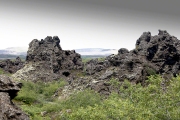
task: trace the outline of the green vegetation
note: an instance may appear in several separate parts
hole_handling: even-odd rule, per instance
[[[53,110],[56,106],[58,109],[58,104],[56,103],[54,98],[53,97],[53,96],[58,88],[60,88],[66,85],[66,82],[62,80],[58,80],[60,81],[55,81],[50,83],[46,83],[40,82],[34,83],[30,81],[21,81],[23,84],[23,86],[21,90],[18,94],[18,96],[13,101],[17,103],[21,105],[20,106],[26,113],[30,115],[32,119],[37,119],[39,120],[48,118],[50,117],[42,117],[40,113],[46,110],[50,111],[54,111],[57,109]],[[53,106],[54,106],[54,108],[50,108]],[[49,107],[49,108],[47,107],[48,105]]]
[[[0,69],[0,75],[12,76],[11,75],[11,74],[5,71],[1,68]]]
[[[85,63],[91,60],[91,58],[84,58],[83,57],[82,62]]]
[[[105,57],[100,57],[102,58],[98,58],[98,61],[104,61],[105,59]]]
[[[0,68],[0,75],[5,74],[3,70],[3,69]]]
[[[100,55],[82,55],[82,62],[85,63],[91,60],[92,59],[96,59],[97,57],[99,61],[104,61],[104,60],[106,56]]]
[[[79,92],[75,94],[64,100],[58,100],[52,97],[57,88],[62,87],[66,84],[60,81],[44,84],[41,83],[35,84],[31,82],[23,82],[24,86],[15,99],[18,102],[22,101],[21,106],[22,109],[31,116],[32,119],[44,120],[48,119],[63,120],[122,120],[162,120],[166,119],[171,120],[176,120],[180,118],[180,76],[173,78],[169,81],[164,80],[160,75],[151,75],[146,82],[146,86],[142,86],[139,84],[133,84],[126,80],[120,84],[114,77],[109,83],[119,89],[119,94],[113,92],[107,99],[103,99],[99,94],[91,90],[87,90]],[[43,116],[41,115],[42,111],[43,112],[47,113]]]
[[[150,76],[151,75],[155,75],[156,73],[156,71],[149,65],[148,64],[144,64],[144,68],[148,75]]]
[[[148,81],[147,81],[149,85],[147,87],[143,87],[139,84],[137,85],[129,83],[131,82],[125,81],[119,90],[120,94],[112,93],[110,97],[102,102],[102,104],[98,104],[94,106],[81,107],[77,110],[70,114],[64,114],[64,118],[72,120],[100,120],[104,119],[113,120],[118,120],[122,119],[131,120],[161,120],[163,119],[176,120],[180,118],[180,108],[179,104],[180,96],[180,77],[175,78],[168,83],[163,85],[162,87],[162,83],[164,83],[164,81],[160,76],[156,75],[154,76],[150,76]]]
[[[111,78],[111,79],[108,83],[114,87],[116,87],[116,88],[120,86],[120,82],[115,78]]]

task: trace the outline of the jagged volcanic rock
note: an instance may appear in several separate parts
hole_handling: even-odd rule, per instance
[[[60,39],[56,36],[55,36],[52,38],[51,36],[47,36],[44,40],[42,38],[41,41],[40,41],[36,39],[32,40],[29,45],[29,48],[27,52],[26,63],[25,67],[19,71],[15,74],[13,75],[17,78],[23,79],[36,81],[38,80],[47,81],[51,81],[55,79],[58,79],[63,76],[67,77],[67,76],[71,75],[70,71],[73,70],[79,70],[83,69],[82,59],[81,58],[80,54],[76,53],[75,50],[69,51],[71,50],[62,50],[62,49],[59,43],[60,43]]]
[[[16,95],[17,97],[17,92],[19,91],[22,86],[22,84],[20,83],[16,83],[12,81],[12,79],[6,76],[0,75],[0,112],[1,110],[0,115],[0,119],[3,120],[29,120],[28,114],[27,116],[23,111],[22,113],[21,109],[14,105],[12,101],[10,100],[13,99]]]
[[[72,91],[80,87],[83,89],[89,87],[98,91],[103,91],[103,94],[109,94],[113,88],[108,84],[105,84],[112,78],[116,78],[116,80],[122,82],[126,79],[134,83],[139,83],[139,82],[143,84],[149,75],[158,74],[165,75],[168,79],[175,75],[180,73],[180,41],[175,37],[170,35],[167,31],[163,30],[159,30],[159,35],[152,36],[150,32],[145,32],[137,39],[136,44],[136,48],[130,51],[124,48],[119,49],[117,55],[111,55],[106,57],[104,61],[99,61],[98,59],[94,59],[89,61],[83,66],[81,60],[81,56],[74,51],[66,51],[62,50],[61,46],[59,45],[60,41],[58,37],[48,37],[40,41],[34,40],[29,44],[29,48],[27,56],[26,63],[25,67],[13,75],[17,78],[36,81],[38,80],[49,81],[60,78],[64,76],[69,76],[69,85]],[[77,76],[71,76],[71,70],[80,70],[77,72],[83,72],[87,75],[80,78]]]
[[[173,74],[174,76],[179,73],[180,67],[179,69],[180,63],[179,59],[180,53],[180,42],[176,37],[172,36],[166,31],[159,30],[159,34],[154,36],[150,36],[149,38],[150,32],[146,33],[145,33],[137,40],[136,44],[138,52],[138,53],[140,56],[144,56],[148,63],[152,63],[158,72],[159,73]],[[146,39],[143,39],[144,38]]]
[[[113,54],[107,57],[106,57],[104,61],[92,60],[88,62],[85,64],[85,68],[86,68],[84,72],[88,75],[95,76],[97,81],[89,86],[92,88],[102,88],[103,83],[104,83],[112,78],[116,78],[119,81],[124,81],[124,79],[128,79],[130,81],[134,83],[144,83],[144,82],[147,78],[147,76],[155,74],[162,74],[160,75],[167,77],[164,79],[168,79],[180,73],[180,42],[176,37],[172,36],[165,30],[159,30],[159,34],[152,37],[150,32],[144,32],[136,42],[136,48],[130,51],[124,48],[119,49],[117,55]],[[98,81],[101,81],[101,87],[99,87],[99,83]],[[109,93],[110,91],[110,85],[108,89]],[[105,81],[102,81],[102,77],[103,79]],[[97,76],[98,76],[100,77],[98,79]],[[106,72],[109,71],[111,72]],[[110,75],[111,77],[108,76]]]
[[[0,68],[1,68],[6,72],[10,73],[14,73],[20,69],[24,67],[24,62],[19,58],[21,57],[17,57],[15,60],[15,61],[8,59],[0,61]]]
[[[89,70],[91,74],[99,72],[104,69],[108,69],[108,67],[112,67],[113,66],[118,67],[118,77],[124,79],[126,78],[130,80],[134,80],[139,81],[144,80],[146,76],[151,74],[150,72],[154,73],[167,74],[173,74],[174,76],[179,73],[180,67],[180,57],[179,59],[180,53],[180,41],[175,37],[170,35],[167,31],[159,30],[159,34],[152,37],[150,32],[144,32],[137,41],[136,43],[136,47],[134,50],[128,51],[127,49],[123,48],[119,49],[118,54],[116,55],[111,55],[107,57],[105,61],[100,63],[92,61],[89,61],[86,65],[86,73],[89,74]],[[102,69],[97,69],[97,66],[101,66]],[[106,67],[105,65],[106,62]]]

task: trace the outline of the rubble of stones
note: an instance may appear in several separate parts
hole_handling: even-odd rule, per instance
[[[29,44],[29,48],[27,54],[26,62],[25,67],[18,71],[13,75],[16,78],[35,81],[39,80],[46,81],[50,81],[55,80],[60,78],[64,78],[68,81],[69,85],[64,91],[65,94],[69,91],[72,91],[89,87],[90,88],[107,95],[111,93],[111,89],[115,89],[107,82],[112,78],[114,78],[118,81],[121,82],[126,79],[134,83],[143,83],[147,80],[147,76],[155,74],[160,74],[168,79],[172,77],[177,75],[180,71],[180,61],[179,57],[180,53],[180,41],[176,37],[172,36],[165,30],[159,30],[159,35],[152,36],[150,32],[144,32],[137,40],[135,45],[135,49],[130,51],[125,48],[118,49],[118,54],[116,55],[113,54],[107,57],[106,57],[104,61],[100,61],[97,59],[93,59],[85,63],[83,63],[80,55],[73,50],[72,51],[66,50],[62,50],[60,44],[60,39],[56,36],[52,37],[48,36],[40,41],[35,39]],[[77,74],[81,74],[80,76]]]
[[[18,57],[14,60],[12,60],[8,59],[0,61],[0,68],[4,70],[5,72],[10,73],[12,74],[16,72],[22,68],[24,67],[24,62],[20,59],[22,58]]]
[[[0,119],[3,120],[29,120],[29,116],[25,114],[22,110],[15,105],[14,104],[11,100],[15,97],[17,96],[17,92],[21,89],[22,85],[22,83],[19,83],[13,82],[13,80],[9,77],[2,75],[0,75],[0,112],[1,110],[0,115]]]

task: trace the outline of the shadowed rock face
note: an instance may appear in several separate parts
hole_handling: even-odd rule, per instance
[[[25,79],[36,81],[38,80],[47,81],[51,81],[57,79],[58,79],[63,76],[64,77],[71,75],[71,70],[82,70],[83,68],[82,60],[80,54],[76,53],[73,49],[72,51],[68,50],[62,50],[62,49],[59,43],[60,43],[60,39],[56,36],[55,36],[52,38],[51,36],[47,36],[43,41],[43,39],[40,41],[36,39],[32,40],[29,45],[29,48],[27,52],[26,63],[25,67],[19,71],[15,74],[16,78]],[[65,72],[67,73],[68,71],[68,74],[65,74]]]
[[[5,71],[9,73],[14,73],[20,69],[24,67],[24,62],[22,61],[21,60],[18,56],[15,60],[16,61],[13,61],[9,59],[0,61],[0,68],[1,68]]]
[[[29,118],[25,113],[21,111],[21,109],[14,105],[12,101],[10,100],[13,99],[16,95],[17,97],[17,92],[19,91],[22,86],[22,84],[20,83],[16,83],[12,81],[12,79],[6,76],[0,75],[0,112],[1,110],[0,115],[0,120],[29,120]]]

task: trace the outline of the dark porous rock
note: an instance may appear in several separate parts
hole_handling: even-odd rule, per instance
[[[180,73],[180,57],[179,59],[180,53],[180,41],[175,37],[170,35],[167,31],[163,30],[159,30],[159,34],[152,37],[150,32],[144,32],[137,41],[136,43],[136,47],[134,50],[128,51],[129,50],[123,48],[119,49],[118,54],[116,55],[111,55],[106,58],[110,65],[118,68],[117,70],[119,71],[117,77],[118,75],[119,80],[122,80],[127,79],[134,82],[141,82],[148,78],[146,77],[153,74],[167,74],[175,76]]]
[[[114,71],[110,70],[106,70],[106,71],[102,76],[101,74],[100,79],[103,79],[101,80],[109,78],[114,74]]]
[[[48,36],[43,40],[42,38],[41,41],[40,41],[36,39],[32,40],[29,45],[29,48],[27,52],[26,62],[25,67],[20,70],[15,74],[12,76],[19,79],[36,81],[40,80],[45,82],[55,80],[63,77],[67,77],[71,75],[71,70],[83,70],[83,65],[82,60],[80,54],[76,53],[75,50],[62,50],[61,46],[60,45],[60,38],[59,40],[58,36],[50,37],[52,36]],[[65,73],[66,70],[68,70],[68,74]]]
[[[85,73],[88,75],[92,75],[96,73],[96,72],[100,72],[101,70],[105,69],[106,65],[105,64],[107,63],[100,61],[97,60],[99,59],[91,59],[90,61],[86,62],[85,67],[84,65]]]
[[[106,83],[113,78],[119,82],[122,82],[126,79],[133,83],[139,83],[144,84],[149,75],[160,74],[165,77],[168,78],[175,76],[180,73],[180,41],[175,37],[171,35],[165,30],[159,30],[158,35],[152,36],[150,32],[144,32],[137,40],[135,45],[135,49],[130,51],[125,48],[118,49],[118,54],[113,54],[108,56],[103,60],[93,59],[87,62],[83,65],[81,60],[81,56],[74,51],[66,50],[62,50],[58,36],[53,37],[49,36],[43,40],[39,41],[38,40],[34,40],[29,44],[29,48],[27,53],[26,64],[22,69],[16,72],[13,76],[17,78],[35,81],[40,80],[49,81],[61,78],[67,78],[69,84],[64,91],[73,91],[80,90],[84,89],[88,87],[97,91],[104,94],[108,95],[112,91],[112,86]],[[79,74],[75,76],[72,71]]]
[[[138,49],[138,51],[139,55],[143,55],[145,56],[144,61],[146,61],[148,63],[150,63],[154,65],[158,73],[163,74],[161,73],[174,74],[178,74],[180,69],[179,64],[180,66],[180,57],[179,59],[180,53],[180,41],[175,37],[170,35],[167,31],[163,30],[159,30],[159,34],[151,37],[150,41],[148,43],[144,44],[144,41],[140,41],[137,47],[142,46],[143,49]]]
[[[17,83],[13,82],[11,78],[3,75],[0,75],[0,92],[5,92],[9,93],[10,98],[13,99],[17,94],[17,92],[21,89],[22,85],[22,83]]]
[[[100,82],[95,82],[91,85],[91,89],[95,90],[96,91],[101,94],[105,95],[106,96],[110,95],[111,91],[110,90],[110,84],[107,83],[103,81],[98,81]]]
[[[0,75],[0,111],[1,109],[0,116],[0,120],[29,120],[28,114],[27,116],[24,112],[22,112],[20,108],[19,108],[15,105],[14,104],[11,100],[12,99],[16,96],[18,91],[19,91],[22,86],[22,84],[20,83],[13,82],[12,79],[6,76]]]
[[[180,41],[176,37],[172,36],[165,30],[159,30],[158,35],[152,36],[150,32],[145,32],[137,39],[136,44],[136,48],[130,51],[124,48],[119,49],[117,55],[113,54],[106,57],[104,61],[100,61],[97,59],[93,59],[85,63],[84,68],[84,72],[87,76],[80,79],[76,78],[70,81],[68,86],[65,91],[73,91],[79,88],[84,89],[88,87],[96,91],[105,95],[108,95],[114,90],[120,91],[110,84],[107,84],[109,81],[114,79],[118,83],[122,83],[125,79],[129,81],[134,84],[141,83],[142,85],[146,85],[146,81],[148,76],[156,74],[161,74],[164,79],[169,79],[173,76],[175,76],[180,73]],[[117,88],[119,88],[121,84],[118,84]]]
[[[0,68],[2,68],[5,72],[10,73],[14,73],[24,67],[24,62],[19,58],[21,57],[17,57],[14,61],[9,59],[4,60],[0,61]]]
[[[170,76],[169,78],[173,76],[175,76],[180,73],[180,42],[176,37],[172,36],[165,30],[159,30],[159,34],[152,37],[150,32],[144,32],[136,42],[136,47],[134,50],[128,51],[127,49],[123,48],[119,49],[117,55],[113,54],[105,58],[105,61],[102,61],[100,65],[98,61],[99,60],[92,60],[86,63],[85,67],[86,71],[87,74],[92,75],[99,74],[99,78],[104,80],[108,80],[112,77],[116,77],[120,81],[124,81],[124,79],[127,79],[135,83],[140,83],[138,82],[144,83],[144,82],[147,78],[147,76],[157,74],[166,74],[166,76]],[[115,70],[111,70],[112,66],[113,67],[117,68]],[[107,71],[111,71],[112,72],[107,72]],[[112,74],[112,73],[116,73],[117,74]]]
[[[118,50],[118,54],[122,54],[129,53],[128,49],[124,48],[122,48]]]

